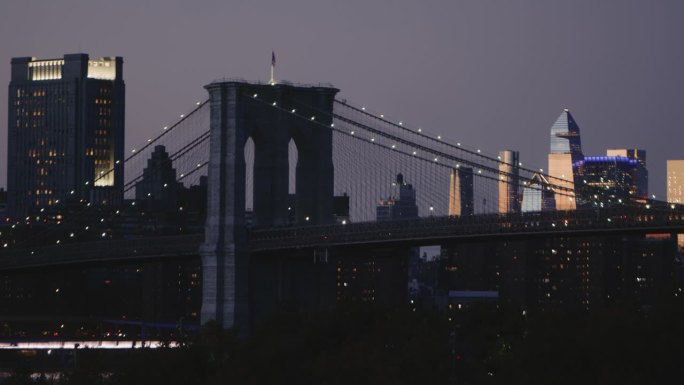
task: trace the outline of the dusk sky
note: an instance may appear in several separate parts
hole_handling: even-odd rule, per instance
[[[59,58],[66,53],[87,52],[91,57],[120,56],[124,57],[124,79],[127,85],[126,148],[130,151],[207,97],[203,86],[221,77],[240,77],[249,80],[267,81],[272,49],[277,54],[276,78],[303,83],[330,83],[341,89],[339,97],[428,131],[494,154],[503,149],[520,150],[523,165],[546,168],[550,128],[564,107],[569,108],[580,126],[584,155],[604,155],[606,149],[636,147],[646,149],[651,193],[665,199],[665,160],[684,158],[684,1],[678,0],[541,0],[361,1],[301,0],[279,1],[245,0],[89,0],[0,0],[0,159],[0,186],[6,186],[7,93],[11,57]]]

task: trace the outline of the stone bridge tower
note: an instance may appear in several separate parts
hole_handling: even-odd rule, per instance
[[[255,155],[254,160],[253,217],[255,226],[277,226],[289,223],[288,206],[289,169],[288,146],[292,138],[299,152],[296,170],[296,222],[301,223],[323,224],[332,223],[333,177],[332,137],[331,120],[334,98],[339,89],[327,87],[307,87],[282,84],[267,85],[228,81],[212,83],[206,86],[210,96],[210,151],[209,155],[207,217],[205,227],[205,240],[200,250],[203,273],[203,297],[201,313],[202,324],[213,319],[221,323],[224,328],[236,327],[243,331],[248,328],[250,311],[248,294],[249,258],[246,235],[245,207],[246,195],[246,166],[244,150],[248,138],[253,138]],[[315,116],[315,121],[301,117]]]

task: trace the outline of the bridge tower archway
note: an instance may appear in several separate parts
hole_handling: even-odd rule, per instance
[[[296,197],[296,171],[298,159],[298,151],[297,146],[294,139],[290,139],[288,146],[288,160],[289,164],[288,169],[288,179],[289,177],[288,186],[289,184],[288,191],[290,200],[288,206],[288,213],[290,222],[294,222],[295,216],[294,218],[295,212],[291,211],[295,209],[295,201],[291,198]]]
[[[245,175],[246,180],[245,187],[245,191],[246,195],[245,200],[246,202],[245,207],[246,211],[253,211],[253,203],[254,199],[253,195],[254,187],[254,140],[250,137],[248,137],[244,146],[244,153],[246,170]]]
[[[210,97],[210,149],[208,171],[207,216],[205,227],[205,240],[200,249],[203,273],[203,295],[201,322],[216,320],[226,328],[235,327],[244,331],[249,326],[249,264],[245,213],[246,179],[245,145],[249,137],[254,141],[253,225],[266,227],[289,224],[289,172],[288,147],[291,139],[297,145],[296,191],[295,206],[297,223],[325,224],[332,222],[333,179],[332,140],[331,118],[335,95],[340,90],[330,87],[308,87],[283,84],[270,85],[241,82],[215,82],[206,86]]]

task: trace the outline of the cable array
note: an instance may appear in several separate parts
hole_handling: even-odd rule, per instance
[[[333,112],[317,110],[309,104],[296,100],[287,100],[280,103],[260,97],[256,94],[242,94],[245,101],[257,103],[262,108],[304,123],[333,131],[334,194],[348,196],[350,203],[350,221],[367,222],[376,220],[378,207],[409,202],[415,195],[415,206],[420,217],[456,215],[476,215],[501,213],[500,202],[502,186],[510,186],[518,200],[527,191],[537,192],[540,200],[550,195],[557,199],[576,199],[572,181],[550,176],[541,170],[505,163],[501,158],[409,125],[340,100],[333,100]],[[115,161],[117,166],[93,179],[81,181],[85,185],[96,182],[123,167],[124,181],[122,190],[101,188],[94,197],[75,197],[73,190],[57,200],[57,206],[40,208],[39,212],[0,231],[0,246],[32,245],[36,239],[55,244],[79,238],[78,231],[96,233],[106,240],[110,235],[110,228],[122,211],[104,208],[101,202],[117,202],[131,209],[141,198],[137,188],[146,179],[163,169],[153,165],[152,154],[166,152],[166,169],[174,169],[177,186],[188,187],[199,184],[201,177],[207,174],[209,160],[210,114],[208,101],[202,101],[170,125],[162,127],[158,136],[149,139],[138,148],[132,148],[126,157]],[[244,148],[246,171],[246,210],[253,207],[254,166],[254,142],[248,138]],[[291,139],[288,153],[290,194],[295,193],[295,175],[298,158],[296,145]],[[57,223],[55,227],[46,226],[20,242],[13,240],[23,228],[49,223]],[[68,222],[76,225],[75,230],[65,235],[58,225]],[[595,200],[587,203],[603,208],[605,197],[595,196]],[[455,201],[460,202],[460,212],[455,205]],[[402,198],[402,190],[409,195]],[[123,193],[123,196],[106,195]],[[456,180],[460,187],[455,189]]]

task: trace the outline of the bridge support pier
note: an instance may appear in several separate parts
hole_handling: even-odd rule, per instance
[[[332,223],[333,176],[331,115],[336,89],[325,87],[297,87],[283,84],[273,85],[252,84],[240,82],[215,82],[205,87],[210,94],[210,149],[208,171],[207,214],[204,243],[201,247],[203,278],[203,299],[201,313],[201,323],[216,319],[225,329],[234,327],[244,334],[250,327],[249,280],[250,270],[245,213],[246,191],[246,169],[244,147],[249,137],[253,138],[255,149],[253,222],[259,226],[275,226],[288,224],[288,146],[290,139],[294,139],[299,155],[296,179],[296,204],[297,222],[312,224]]]
[[[249,314],[247,294],[248,259],[246,253],[237,253],[235,249],[209,250],[205,246],[201,249],[203,280],[203,295],[201,313],[201,322],[205,323],[210,320],[216,320],[225,328],[235,327],[242,333],[246,333],[249,329]]]

